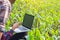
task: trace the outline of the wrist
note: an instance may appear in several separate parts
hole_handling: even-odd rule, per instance
[[[12,28],[12,30],[15,30],[15,28]]]
[[[14,30],[11,29],[10,32],[13,33],[14,33]]]

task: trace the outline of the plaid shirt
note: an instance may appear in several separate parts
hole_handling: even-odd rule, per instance
[[[1,17],[4,13],[5,15],[3,16],[7,15],[7,17],[9,13],[10,15],[11,7],[11,2],[10,4],[9,0],[0,0],[0,15]]]
[[[10,4],[9,0],[0,0],[0,18],[3,18],[4,19],[3,23],[7,22],[6,21],[6,17],[7,19],[9,15],[10,15],[11,9],[11,2]]]
[[[3,21],[5,24],[6,19],[9,15],[11,11],[11,5],[9,1],[10,0],[0,0],[0,18],[3,18],[5,20]],[[13,33],[13,30],[11,30],[7,32],[4,32],[2,37],[1,40],[8,40],[12,37]],[[1,22],[0,24],[1,26]]]
[[[12,36],[14,31],[12,30],[11,30],[7,32],[3,32],[3,36],[2,36],[1,40],[9,40]]]

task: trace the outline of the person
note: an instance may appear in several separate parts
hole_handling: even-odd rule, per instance
[[[17,22],[13,25],[11,30],[7,32],[5,32],[4,28],[5,30],[5,25],[9,15],[10,15],[11,9],[11,4],[12,4],[10,0],[0,0],[0,40],[9,40],[13,35],[15,29],[18,28],[18,27],[20,23]],[[13,0],[13,2],[14,2],[14,1]]]

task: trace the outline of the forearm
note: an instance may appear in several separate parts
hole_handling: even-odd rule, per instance
[[[14,31],[12,29],[6,33],[6,38],[9,40],[13,35]]]
[[[6,33],[9,35],[12,36],[14,32],[12,29]]]

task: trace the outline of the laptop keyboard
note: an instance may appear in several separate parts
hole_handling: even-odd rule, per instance
[[[23,27],[18,28],[21,30],[28,30],[28,29],[22,26]]]
[[[30,29],[23,27],[25,26],[21,26],[15,30],[13,30],[17,33],[22,32],[26,32],[30,30]]]

